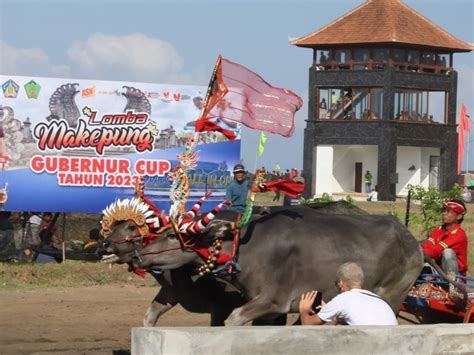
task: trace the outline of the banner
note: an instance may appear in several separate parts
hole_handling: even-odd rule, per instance
[[[169,210],[169,182],[166,175],[177,163],[176,154],[183,151],[187,139],[194,134],[195,121],[199,115],[207,87],[193,86],[25,77],[2,75],[0,79],[0,193],[0,207],[7,211],[99,212],[114,200],[134,196],[134,189],[141,176],[145,177],[145,194],[161,209]],[[225,188],[232,180],[231,167],[240,161],[240,127],[235,127],[234,131],[238,140],[232,143],[219,132],[201,132],[198,137],[199,164],[190,174],[190,205],[204,195],[207,188],[213,191],[212,197],[207,200],[209,207],[225,197]]]

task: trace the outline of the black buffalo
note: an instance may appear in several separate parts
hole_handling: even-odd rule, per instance
[[[360,264],[365,272],[365,288],[373,291],[385,299],[396,313],[423,267],[423,255],[417,241],[394,216],[352,215],[327,215],[306,207],[295,207],[290,209],[277,211],[250,222],[242,232],[238,260],[243,271],[226,279],[239,289],[245,298],[246,303],[234,310],[226,321],[226,325],[241,325],[260,317],[298,312],[298,305],[301,294],[312,289],[316,289],[322,292],[326,301],[334,297],[337,292],[335,285],[336,271],[341,264],[351,261]],[[202,264],[200,257],[189,249],[179,249],[180,243],[171,227],[159,238],[142,250],[140,261],[136,260],[142,268],[150,270],[166,270],[179,268],[185,265],[196,267]],[[217,235],[224,239],[223,251],[230,252],[232,242],[231,223],[224,221],[216,221],[208,233],[195,237],[194,242],[208,245]]]
[[[211,278],[199,278],[194,274],[192,266],[184,266],[178,269],[151,273],[161,287],[148,309],[143,322],[144,326],[154,326],[160,317],[169,310],[178,304],[188,311],[195,313],[208,313],[211,317],[211,326],[224,325],[224,321],[234,309],[242,305],[244,301],[239,292],[225,283]],[[102,241],[99,252],[103,257],[105,262],[123,264],[131,264],[133,258],[137,256],[142,247],[139,241],[122,242],[135,234],[136,226],[132,221],[121,221],[112,226],[110,237]]]

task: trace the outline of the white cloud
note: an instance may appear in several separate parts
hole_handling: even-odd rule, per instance
[[[173,45],[158,38],[148,37],[141,33],[137,33],[121,36],[117,36],[100,33],[93,33],[84,41],[75,41],[67,52],[69,58],[74,68],[84,76],[92,79],[97,78],[103,79],[105,74],[106,79],[163,82],[169,82],[175,78],[191,80],[191,74],[186,75],[182,73],[184,61]]]
[[[66,63],[57,64],[53,63],[47,53],[42,48],[18,48],[0,40],[0,74],[27,76],[60,77],[87,79],[112,80],[197,85],[207,85],[212,68],[200,67],[184,67],[184,60],[173,45],[158,38],[148,37],[141,33],[135,33],[122,36],[117,36],[100,33],[93,33],[86,39],[82,41],[74,41],[66,51]]]
[[[33,76],[49,76],[62,77],[70,75],[69,65],[56,65],[51,62],[46,52],[39,48],[20,48],[14,47],[5,42],[0,40],[0,73],[3,74]]]

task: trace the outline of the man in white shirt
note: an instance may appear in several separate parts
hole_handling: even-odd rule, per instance
[[[367,201],[378,201],[378,193],[376,189],[372,189],[372,190],[369,195],[367,199]]]
[[[303,325],[320,325],[335,319],[338,324],[357,325],[398,325],[396,317],[388,303],[375,294],[362,288],[364,277],[363,271],[359,265],[355,263],[349,262],[340,266],[337,272],[337,278],[336,285],[341,293],[326,304],[322,301],[322,306],[318,314],[312,310],[312,305],[317,295],[317,291],[312,291],[302,295],[299,308],[301,320]]]

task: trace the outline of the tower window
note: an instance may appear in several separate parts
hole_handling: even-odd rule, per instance
[[[360,120],[381,119],[383,112],[383,88],[322,88],[317,90],[317,119],[350,120]]]
[[[445,101],[448,93],[440,91],[430,91],[408,90],[399,90],[395,92],[394,103],[394,119],[402,121],[413,121],[429,123],[445,123],[446,121]]]

